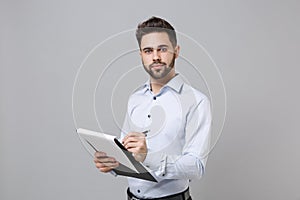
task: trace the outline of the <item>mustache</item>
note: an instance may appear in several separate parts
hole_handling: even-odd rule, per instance
[[[152,65],[158,65],[156,64],[164,65],[168,65],[166,63],[158,61],[159,62],[154,62],[148,66],[150,67],[150,68],[154,66]]]

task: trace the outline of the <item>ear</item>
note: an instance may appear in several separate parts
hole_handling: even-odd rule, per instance
[[[178,44],[175,48],[174,52],[175,54],[175,58],[178,58],[180,50],[180,46]]]

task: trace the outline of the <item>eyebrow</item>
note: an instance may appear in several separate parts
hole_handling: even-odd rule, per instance
[[[156,48],[169,47],[168,45],[164,44],[160,45]],[[152,47],[146,47],[142,49],[143,51],[151,49],[155,49]]]

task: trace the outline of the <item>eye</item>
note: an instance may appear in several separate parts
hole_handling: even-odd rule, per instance
[[[146,54],[151,54],[153,50],[151,49],[146,49],[142,51]]]
[[[160,51],[163,52],[167,52],[168,50],[168,48],[167,47],[164,47],[160,48]]]

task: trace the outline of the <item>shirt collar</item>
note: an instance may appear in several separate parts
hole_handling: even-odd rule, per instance
[[[182,78],[179,74],[176,74],[163,88],[169,87],[170,88],[174,90],[178,93],[180,93],[182,87],[184,83],[183,79]],[[150,78],[148,81],[143,84],[140,88],[141,90],[142,88],[143,93],[147,92],[149,90],[150,92],[151,88],[150,83]]]

